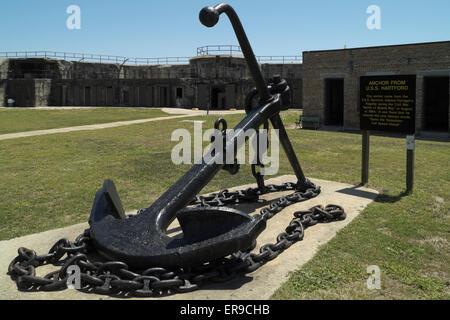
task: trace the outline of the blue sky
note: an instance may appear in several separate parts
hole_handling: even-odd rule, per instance
[[[218,44],[238,44],[228,19],[224,15],[213,29],[206,28],[198,21],[198,14],[202,7],[216,4],[221,1],[187,0],[132,0],[124,1],[90,0],[2,0],[0,15],[0,51],[27,51],[42,50],[93,53],[137,57],[194,56],[198,46]],[[240,17],[256,55],[301,55],[301,51],[332,49],[369,46],[450,40],[450,0],[411,1],[401,0],[311,0],[307,1],[297,0],[228,0]],[[67,15],[66,10],[69,5],[78,5],[81,9],[81,30],[69,30],[66,26]],[[369,30],[366,26],[367,15],[366,10],[369,5],[378,5],[381,10],[381,30]]]

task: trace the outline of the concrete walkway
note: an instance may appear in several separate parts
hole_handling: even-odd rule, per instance
[[[74,110],[97,109],[113,109],[118,107],[104,106],[64,106],[56,107],[44,106],[42,107],[0,107],[0,109],[17,110]],[[147,108],[148,109],[159,109],[169,114],[174,114],[197,115],[207,115],[208,112],[205,110],[195,110],[187,108],[169,107],[165,107],[159,108],[155,107]],[[216,115],[231,114],[236,113],[238,114],[245,113],[245,110],[210,110],[209,113],[211,115]],[[137,108],[143,108],[142,106]]]
[[[155,121],[167,120],[195,116],[203,116],[207,115],[207,111],[176,108],[161,108],[162,111],[173,115],[169,116],[134,120],[113,122],[109,123],[87,125],[70,127],[52,129],[29,131],[5,134],[0,134],[0,141],[4,140],[20,138],[34,136],[50,134],[72,132],[77,131],[94,130],[117,127],[129,125],[145,123]],[[27,109],[44,110],[78,109],[95,108],[102,108],[100,107],[36,107]],[[229,111],[225,110],[219,110],[217,111],[211,111],[208,115],[215,115],[238,114],[245,113],[244,110]]]
[[[206,116],[208,113],[206,110],[197,110],[178,108],[162,108],[161,110],[169,114],[174,114],[197,115]],[[239,114],[245,114],[245,110],[233,110],[235,111],[227,110],[210,110],[209,115],[218,115]]]
[[[305,230],[305,239],[293,245],[276,258],[252,273],[238,278],[230,282],[209,284],[194,292],[147,299],[171,299],[206,300],[210,299],[223,300],[241,299],[245,300],[268,299],[280,285],[288,279],[289,272],[297,270],[314,256],[321,246],[331,240],[337,232],[349,224],[370,203],[376,198],[377,192],[373,190],[341,183],[316,179],[310,179],[321,187],[322,193],[316,198],[289,206],[268,221],[266,230],[258,237],[258,244],[255,251],[262,245],[268,243],[274,243],[278,234],[282,232],[292,219],[295,211],[308,209],[316,205],[336,204],[343,206],[347,214],[347,218],[342,221],[316,225]],[[124,299],[115,297],[84,293],[71,289],[54,292],[21,292],[6,273],[9,263],[17,254],[17,249],[21,246],[36,250],[37,254],[47,253],[50,247],[60,238],[67,238],[72,240],[89,226],[86,222],[68,227],[30,235],[0,242],[0,298],[5,299],[63,299]],[[291,181],[296,181],[295,176],[282,176],[266,180],[267,184]],[[247,204],[238,208],[247,213],[258,212],[262,208]],[[50,265],[38,269],[38,275],[42,276],[56,268]],[[283,192],[264,196],[265,200],[270,200],[292,192]],[[241,189],[256,185],[252,184],[230,188],[230,190]],[[168,228],[175,231],[178,226],[175,222]]]
[[[55,106],[39,106],[37,107],[0,107],[0,111],[1,109],[16,110],[64,110],[83,109],[94,109],[107,108],[111,108],[113,107],[105,106]]]
[[[95,130],[109,128],[119,127],[129,125],[145,123],[155,121],[167,120],[179,118],[183,118],[196,115],[178,115],[176,116],[171,116],[143,119],[124,121],[115,122],[99,124],[87,125],[70,127],[51,129],[31,131],[21,132],[16,133],[4,134],[0,135],[0,141],[3,140],[13,139],[34,136],[50,134],[72,132],[76,131]]]

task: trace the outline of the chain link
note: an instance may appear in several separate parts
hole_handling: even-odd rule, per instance
[[[261,246],[258,253],[252,252],[257,243],[246,251],[240,251],[228,256],[196,267],[186,268],[169,269],[158,267],[152,267],[145,270],[130,270],[127,264],[119,261],[93,262],[89,260],[88,255],[89,251],[94,250],[88,228],[72,242],[64,238],[57,241],[52,247],[47,254],[39,255],[33,250],[22,247],[18,249],[18,256],[13,259],[8,268],[8,273],[17,284],[19,289],[28,291],[33,290],[52,291],[66,288],[69,275],[67,273],[69,266],[75,265],[80,268],[81,291],[109,295],[148,297],[171,293],[185,293],[199,289],[201,285],[207,282],[224,282],[229,281],[240,275],[253,272],[269,261],[274,259],[285,250],[304,237],[304,230],[320,222],[328,222],[345,219],[346,215],[342,207],[335,205],[329,205],[325,207],[317,206],[305,211],[295,211],[294,217],[284,231],[277,236],[275,243],[271,243]],[[280,198],[271,202],[269,206],[261,209],[259,213],[264,219],[268,220],[288,206],[317,196],[321,189],[313,184],[305,191],[296,190],[297,184],[289,182],[278,185],[270,184],[264,187],[265,193],[295,190],[292,194]],[[261,193],[258,188],[249,188],[244,190],[230,191],[226,189],[206,196],[198,196],[189,204],[193,206],[222,206],[247,202],[257,202]],[[42,277],[36,276],[36,268],[48,264],[62,266],[59,270],[51,272]],[[138,214],[144,211],[140,208]]]

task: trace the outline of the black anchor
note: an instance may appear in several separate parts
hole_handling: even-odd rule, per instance
[[[222,3],[214,7],[204,7],[199,16],[201,23],[208,27],[213,27],[219,20],[220,13],[226,13],[231,22],[256,86],[251,92],[252,98],[258,96],[259,100],[256,108],[246,107],[247,115],[235,128],[222,151],[217,151],[211,159],[195,165],[148,208],[134,217],[126,218],[119,196],[111,179],[105,181],[102,189],[97,192],[89,220],[91,237],[95,247],[102,255],[111,260],[120,260],[136,268],[152,266],[170,267],[193,266],[224,257],[235,252],[251,247],[257,237],[266,228],[266,222],[260,214],[252,216],[232,208],[220,207],[186,207],[192,200],[224,166],[216,159],[223,159],[224,153],[236,145],[239,149],[243,144],[241,138],[249,128],[256,130],[269,119],[274,128],[278,130],[279,138],[298,180],[297,188],[307,188],[309,182],[304,176],[278,113],[288,108],[287,100],[289,88],[285,81],[277,78],[267,86],[241,23],[234,9],[227,4]],[[167,236],[167,229],[176,217],[182,229],[183,233],[173,237]]]

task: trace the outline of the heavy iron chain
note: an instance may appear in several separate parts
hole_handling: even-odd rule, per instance
[[[152,267],[145,270],[130,270],[127,264],[119,261],[93,262],[88,257],[88,253],[95,250],[92,244],[88,228],[72,242],[64,238],[57,241],[46,255],[37,255],[35,251],[22,247],[18,249],[18,256],[12,260],[8,268],[8,273],[17,284],[19,289],[25,291],[53,291],[67,288],[68,272],[69,267],[75,265],[79,267],[80,273],[80,291],[117,296],[135,296],[142,297],[157,296],[163,294],[184,293],[196,290],[207,282],[224,282],[229,281],[240,275],[253,272],[270,260],[274,259],[293,244],[303,239],[305,229],[320,222],[328,222],[345,219],[346,215],[342,207],[335,205],[327,205],[326,207],[316,206],[308,210],[295,212],[293,218],[283,233],[279,234],[275,243],[271,243],[261,246],[258,253],[250,252],[255,248],[256,244],[244,251],[237,252],[227,257],[205,263],[199,267],[170,269],[158,267]],[[289,182],[279,185],[272,184],[265,186],[265,193],[295,190],[292,194],[282,197],[270,203],[269,207],[262,208],[259,213],[267,221],[288,206],[317,196],[321,189],[313,184],[304,192],[296,190],[297,184]],[[261,193],[258,188],[249,188],[245,190],[232,191],[225,190],[206,196],[198,196],[189,204],[195,206],[221,206],[246,202],[257,202]],[[48,264],[59,265],[60,269],[49,273],[43,277],[36,276],[36,268]]]

